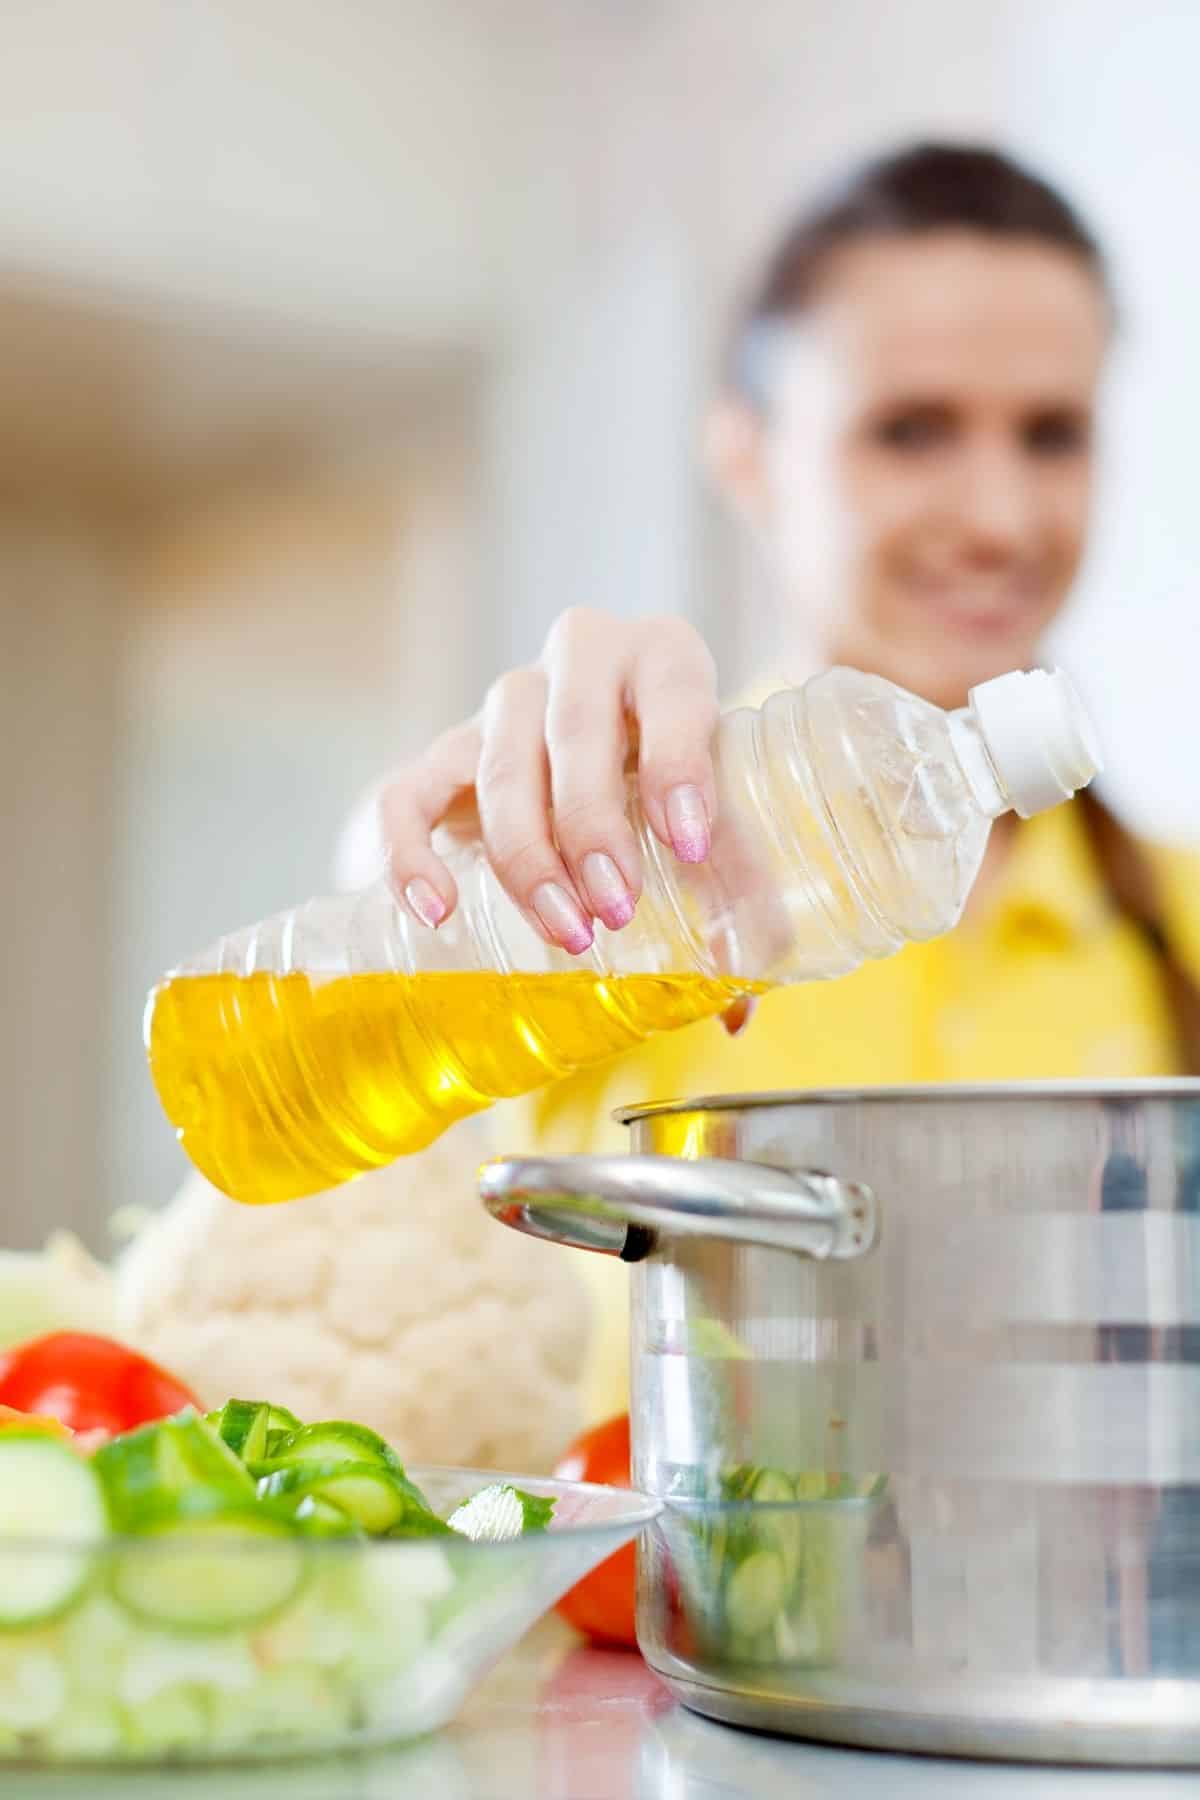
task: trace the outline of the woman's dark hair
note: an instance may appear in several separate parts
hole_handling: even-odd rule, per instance
[[[773,328],[808,307],[818,290],[834,253],[856,241],[879,236],[904,237],[960,228],[999,238],[1036,240],[1076,256],[1111,300],[1110,278],[1099,243],[1073,207],[1052,186],[1003,153],[983,147],[937,143],[920,143],[861,165],[802,212],[784,234],[742,312],[733,341],[728,378],[735,391],[754,406],[765,409],[769,392],[769,343]]]
[[[921,143],[864,164],[800,215],[783,237],[752,292],[735,329],[728,374],[731,386],[746,402],[765,413],[769,403],[775,331],[812,303],[835,252],[857,241],[880,236],[904,237],[960,228],[996,238],[1035,240],[1074,255],[1092,275],[1111,306],[1112,284],[1099,243],[1073,207],[1052,186],[1004,154],[988,148],[942,143]],[[1076,799],[1096,867],[1115,909],[1137,929],[1159,964],[1164,995],[1175,1029],[1179,1067],[1200,1075],[1200,987],[1170,941],[1156,869],[1144,848],[1090,788]]]

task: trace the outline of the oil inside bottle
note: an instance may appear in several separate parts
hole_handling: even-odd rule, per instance
[[[160,1099],[190,1159],[214,1185],[244,1203],[279,1202],[323,1190],[425,1146],[457,1119],[625,1050],[651,1035],[720,1013],[759,985],[694,974],[630,974],[606,978],[586,969],[560,973],[506,974],[494,971],[356,974],[336,977],[267,973],[178,975],[162,982],[150,997],[146,1033],[150,1065]]]

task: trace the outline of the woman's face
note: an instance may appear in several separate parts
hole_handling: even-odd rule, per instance
[[[960,704],[972,683],[1035,661],[1039,642],[1067,597],[1083,553],[1093,466],[1093,409],[1109,331],[1105,298],[1080,259],[1032,239],[1002,241],[962,230],[921,237],[867,240],[836,254],[816,303],[783,336],[768,419],[757,427],[737,485],[773,550],[789,604],[800,607],[820,658],[870,669],[944,704]]]

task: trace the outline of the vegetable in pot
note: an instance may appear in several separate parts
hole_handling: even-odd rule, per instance
[[[871,1514],[870,1503],[884,1493],[886,1477],[851,1478],[812,1470],[791,1475],[775,1469],[736,1466],[721,1475],[718,1500],[671,1504],[661,1522],[682,1607],[697,1650],[706,1657],[737,1663],[825,1666],[837,1660],[853,1615],[861,1550]]]

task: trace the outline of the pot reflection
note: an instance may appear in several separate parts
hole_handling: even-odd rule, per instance
[[[968,1792],[972,1800],[1036,1800],[1195,1800],[1195,1773],[1105,1771],[1024,1766],[1020,1769],[922,1756],[906,1756],[789,1742],[721,1726],[680,1709],[650,1721],[641,1741],[634,1800],[783,1800],[862,1800],[862,1796],[886,1796],[886,1800],[961,1800]]]
[[[641,1745],[654,1719],[675,1705],[669,1692],[636,1651],[599,1649],[580,1644],[561,1655],[541,1684],[538,1697],[536,1787],[528,1800],[578,1800],[582,1795],[604,1796],[604,1800],[633,1800],[641,1792],[638,1785]]]

